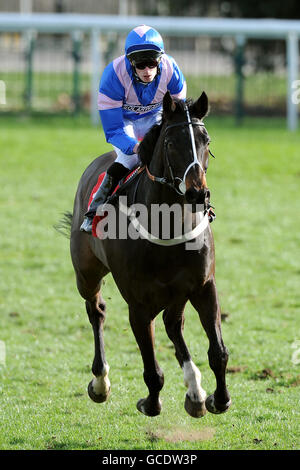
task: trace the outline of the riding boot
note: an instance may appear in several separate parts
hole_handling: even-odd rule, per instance
[[[107,173],[106,173],[103,180],[94,197],[90,205],[89,209],[86,213],[82,224],[79,231],[84,231],[88,233],[92,233],[92,227],[93,219],[96,214],[97,208],[101,205],[105,203],[108,197],[112,192],[114,188],[115,184],[115,179]]]

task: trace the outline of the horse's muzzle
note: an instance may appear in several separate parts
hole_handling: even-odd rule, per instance
[[[185,196],[187,203],[194,204],[205,204],[209,203],[210,199],[210,192],[208,188],[203,188],[199,190],[198,190],[194,188],[190,188],[186,191]]]

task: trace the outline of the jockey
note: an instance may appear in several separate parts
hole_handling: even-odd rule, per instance
[[[186,99],[186,81],[181,71],[173,58],[165,54],[163,40],[160,34],[154,28],[144,25],[135,28],[128,34],[125,45],[125,55],[117,58],[105,68],[101,79],[98,100],[98,106],[103,127],[107,142],[112,144],[117,155],[115,162],[108,168],[101,185],[95,195],[82,224],[79,230],[92,233],[92,222],[97,210],[98,206],[104,204],[107,198],[113,191],[116,185],[128,171],[139,165],[138,149],[139,143],[152,126],[161,121],[163,97],[168,90],[173,98]]]

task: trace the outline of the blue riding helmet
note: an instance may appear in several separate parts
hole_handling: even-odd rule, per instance
[[[164,53],[164,47],[163,40],[160,34],[153,28],[145,25],[141,25],[133,29],[128,35],[126,39],[125,46],[125,53],[127,58],[133,63],[144,60],[146,58],[150,58],[154,59],[159,60],[160,56]]]

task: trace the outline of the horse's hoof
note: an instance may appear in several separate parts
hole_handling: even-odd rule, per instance
[[[214,396],[214,394],[208,396],[205,402],[206,409],[211,413],[216,414],[220,414],[226,412],[229,408],[231,404],[231,400],[229,400],[226,404],[220,405],[222,404],[216,404]]]
[[[186,394],[184,407],[187,413],[191,416],[195,418],[199,418],[205,416],[206,412],[205,402],[193,402],[187,394]]]
[[[91,381],[88,386],[88,394],[92,401],[96,402],[97,403],[101,403],[105,402],[108,398],[110,391],[110,387],[108,392],[106,395],[100,394],[96,394],[93,389],[92,382],[94,381]]]
[[[152,417],[159,415],[161,411],[161,403],[159,399],[158,402],[156,406],[154,407],[150,407],[148,401],[147,403],[147,399],[140,399],[137,403],[137,409],[142,413],[147,416]]]

